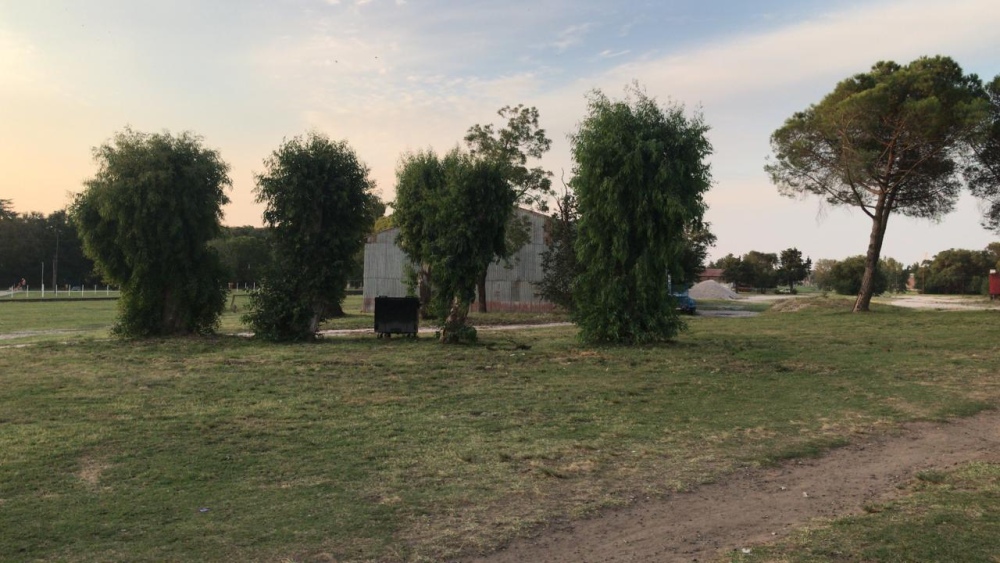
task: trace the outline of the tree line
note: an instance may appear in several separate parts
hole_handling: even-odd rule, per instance
[[[661,104],[635,84],[617,101],[596,90],[587,95],[587,113],[570,137],[574,168],[553,218],[543,294],[568,307],[584,341],[638,343],[671,339],[683,328],[670,295],[671,284],[692,282],[715,238],[704,220],[704,194],[710,186],[708,127],[700,114],[688,115],[681,105]],[[946,57],[921,58],[904,67],[887,61],[842,82],[819,103],[793,115],[771,138],[775,158],[765,167],[781,194],[815,193],[831,204],[857,206],[873,220],[855,311],[868,310],[889,217],[894,213],[935,218],[949,211],[964,184],[987,202],[986,227],[1000,225],[998,166],[1000,78],[987,85]],[[98,275],[123,289],[116,332],[128,336],[211,332],[225,303],[223,252],[253,254],[253,233],[222,237],[221,206],[227,202],[228,165],[195,134],[145,134],[126,129],[95,150],[98,171],[71,205],[69,216]],[[507,106],[499,111],[506,125],[472,125],[464,139],[466,145],[441,155],[428,150],[403,155],[397,168],[393,223],[400,227],[399,244],[419,269],[417,283],[427,314],[440,320],[442,342],[475,340],[466,316],[490,263],[508,259],[520,244],[514,209],[519,203],[543,211],[553,196],[549,171],[529,165],[551,147],[535,108]],[[260,284],[244,318],[259,337],[280,340],[313,339],[320,322],[337,313],[364,239],[385,208],[374,195],[368,168],[347,143],[312,132],[283,142],[264,162],[265,171],[255,176],[257,201],[265,205],[264,224],[272,254],[259,271]],[[811,264],[794,247],[779,254],[752,253],[732,260],[724,269],[753,285],[787,284],[791,290]],[[255,261],[234,258],[236,272],[257,268]]]
[[[47,289],[92,285],[103,281],[94,272],[92,261],[84,254],[75,226],[69,220],[65,209],[48,215],[32,212],[20,214],[12,211],[10,200],[0,200],[0,285],[2,289],[18,285],[23,278],[28,287],[39,288],[44,284]]]
[[[313,132],[283,142],[264,162],[264,172],[255,175],[255,196],[264,206],[264,230],[221,227],[221,206],[228,202],[229,166],[195,134],[151,134],[125,129],[93,151],[99,170],[69,207],[69,217],[96,275],[122,289],[114,332],[126,338],[212,332],[225,304],[226,281],[259,281],[243,318],[258,337],[274,340],[312,340],[321,322],[337,312],[365,239],[386,207],[375,198],[368,169],[347,143]],[[573,139],[574,246],[579,271],[573,275],[574,315],[586,340],[640,342],[671,338],[682,327],[670,302],[668,279],[683,280],[699,257],[690,253],[686,237],[696,235],[710,244],[712,237],[701,220],[705,209],[702,193],[709,187],[707,127],[699,116],[689,118],[679,106],[662,106],[635,86],[624,100],[612,100],[597,90],[589,96],[589,112]],[[551,143],[538,123],[538,109],[512,105],[499,110],[505,125],[473,125],[464,139],[467,147],[439,155],[429,150],[403,155],[397,170],[397,197],[391,222],[400,227],[400,245],[427,276],[429,313],[440,321],[442,342],[475,340],[466,315],[490,263],[507,259],[524,243],[525,229],[514,218],[515,205],[530,206],[544,211],[551,192],[551,173],[528,162],[542,156]]]
[[[722,269],[722,279],[738,287],[750,290],[765,290],[780,286],[787,287],[790,293],[796,293],[795,286],[808,278],[812,269],[812,261],[807,256],[804,260],[801,251],[793,247],[777,253],[768,253],[752,251],[741,256],[735,256],[731,253],[709,263],[708,268]]]

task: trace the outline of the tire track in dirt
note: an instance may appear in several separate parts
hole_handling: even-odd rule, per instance
[[[480,558],[464,560],[470,563],[559,562],[573,563],[626,562],[711,561],[731,551],[778,539],[818,518],[831,518],[861,513],[866,503],[886,501],[899,495],[898,485],[914,477],[920,471],[932,468],[945,469],[972,461],[1000,461],[1000,411],[989,411],[969,418],[943,423],[908,423],[890,433],[877,434],[814,459],[794,460],[777,467],[742,471],[726,476],[719,482],[619,510],[609,511],[592,519],[572,523],[560,530],[542,530],[537,538],[517,540],[502,551]]]

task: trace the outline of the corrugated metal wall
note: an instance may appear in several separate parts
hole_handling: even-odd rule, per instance
[[[553,309],[554,305],[536,296],[536,285],[543,277],[541,254],[545,249],[545,230],[546,216],[528,210],[518,209],[518,216],[529,223],[531,235],[529,242],[510,260],[509,269],[504,262],[490,265],[487,275],[486,288],[487,308],[491,311],[545,311]],[[407,289],[403,279],[404,267],[409,262],[403,251],[394,243],[399,231],[396,227],[371,236],[365,247],[363,306],[365,312],[373,311],[375,296],[403,297],[407,295]]]
[[[374,312],[374,298],[378,296],[399,297],[407,296],[407,289],[403,280],[404,266],[410,262],[404,252],[396,245],[395,240],[399,232],[399,228],[392,228],[370,236],[365,246],[364,261],[363,312]]]

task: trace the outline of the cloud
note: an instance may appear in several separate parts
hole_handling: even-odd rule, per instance
[[[556,39],[549,45],[560,53],[564,52],[569,48],[582,42],[585,35],[590,31],[593,26],[589,23],[584,23],[570,26],[564,29],[558,34]]]
[[[0,76],[4,77],[0,83],[0,90],[15,89],[22,90],[37,87],[44,78],[40,70],[41,66],[38,60],[37,50],[33,44],[25,39],[9,31],[0,28]]]
[[[605,59],[618,58],[625,55],[630,54],[632,50],[627,49],[623,50],[615,51],[609,50],[605,50],[599,53],[598,56],[599,59]]]
[[[446,23],[408,4],[398,9],[399,17],[382,10],[378,28],[352,19],[331,20],[311,33],[288,37],[269,46],[262,67],[277,88],[287,90],[288,102],[301,114],[303,123],[351,140],[363,157],[368,158],[385,196],[392,199],[395,161],[402,151],[432,146],[443,151],[458,143],[469,125],[493,120],[497,108],[514,102],[537,106],[554,147],[543,163],[557,174],[572,167],[567,136],[586,112],[585,93],[598,86],[614,97],[635,78],[660,100],[670,97],[704,109],[716,151],[712,166],[718,183],[712,198],[721,210],[727,198],[766,205],[778,197],[762,173],[770,133],[790,114],[816,101],[840,79],[889,57],[904,63],[922,54],[947,53],[962,62],[962,54],[973,48],[996,52],[1000,10],[989,0],[954,0],[945,11],[933,0],[911,0],[882,3],[818,16],[813,19],[667,53],[606,49],[585,62],[582,71],[556,66],[552,52],[562,53],[583,42],[596,28],[590,22],[561,27],[556,39],[526,58],[515,50],[505,50],[513,35],[486,35],[483,21],[512,33],[505,11],[449,10]],[[515,53],[509,69],[495,65],[490,57],[499,52]],[[620,62],[609,69],[602,61]]]
[[[896,59],[902,64],[922,55],[947,54],[959,58],[963,51],[997,43],[996,29],[1000,26],[1000,6],[994,0],[957,0],[949,3],[945,10],[937,0],[911,0],[878,4],[827,15],[814,20],[787,26],[768,33],[731,38],[710,46],[619,66],[600,77],[600,82],[623,84],[636,78],[655,91],[663,89],[687,99],[708,101],[731,98],[737,92],[775,91],[777,85],[799,84],[828,79],[838,80],[853,73],[864,71],[877,60]]]

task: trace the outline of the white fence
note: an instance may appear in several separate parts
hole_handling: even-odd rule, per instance
[[[54,298],[84,298],[107,297],[119,297],[118,288],[113,289],[109,286],[100,287],[99,285],[87,286],[74,286],[69,289],[56,290],[46,289],[44,285],[38,288],[32,288],[30,285],[18,288],[13,287],[0,292],[0,299],[31,299]]]

